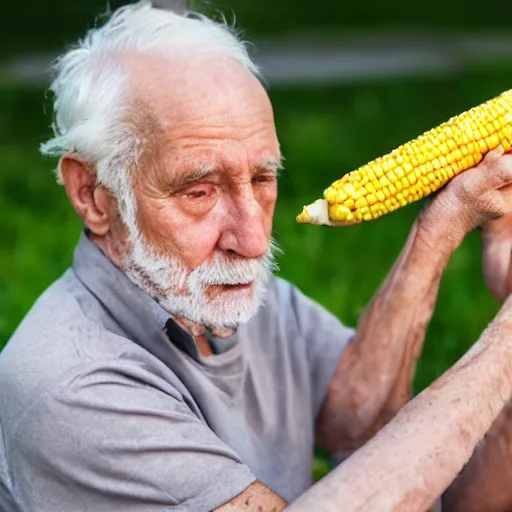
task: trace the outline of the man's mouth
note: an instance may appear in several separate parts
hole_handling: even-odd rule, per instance
[[[233,284],[227,285],[219,285],[219,288],[223,291],[233,291],[247,289],[251,287],[252,286],[252,282],[248,282],[250,283]]]
[[[230,284],[222,284],[212,285],[208,286],[206,293],[208,297],[212,298],[213,297],[218,296],[224,293],[235,292],[241,292],[245,290],[249,290],[252,288],[254,281],[248,283]]]

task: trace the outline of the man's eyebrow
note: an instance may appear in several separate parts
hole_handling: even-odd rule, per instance
[[[283,162],[283,157],[279,155],[279,158],[271,157],[266,157],[262,159],[259,163],[254,166],[254,172],[271,171],[276,173],[276,174],[280,171],[284,169]]]
[[[189,186],[214,173],[216,170],[215,166],[212,164],[205,163],[193,169],[187,170],[170,180],[169,187],[174,191],[178,191],[183,189]]]
[[[195,168],[192,168],[183,172],[169,180],[169,188],[174,192],[178,192],[213,174],[218,171],[217,167],[211,163],[204,163]],[[265,157],[253,167],[253,173],[256,174],[260,172],[272,172],[277,174],[279,171],[283,169],[282,158],[281,155],[279,158],[271,157]]]

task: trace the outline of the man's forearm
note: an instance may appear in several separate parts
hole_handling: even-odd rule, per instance
[[[410,398],[410,385],[415,362],[420,354],[427,326],[433,311],[441,277],[456,244],[443,240],[441,234],[424,229],[421,218],[415,224],[397,261],[361,319],[355,339],[346,349],[332,383],[318,422],[318,438],[326,448],[334,451],[350,448],[350,440],[357,442],[375,428],[388,421]]]
[[[383,428],[367,443],[346,461],[313,487],[288,509],[293,511],[312,510],[334,511],[342,508],[346,511],[391,511],[424,512],[447,487],[470,457],[476,445],[482,438],[511,396],[512,388],[512,351],[506,344],[512,336],[512,315],[505,311],[482,336],[480,340],[462,360],[417,397],[407,404],[388,425]]]
[[[461,473],[446,492],[442,501],[449,512],[505,512],[512,509],[512,404],[510,404],[503,410],[480,445],[476,449],[472,457]]]

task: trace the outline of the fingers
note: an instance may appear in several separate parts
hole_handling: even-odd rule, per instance
[[[503,301],[509,295],[512,287],[512,214],[508,213],[501,217],[487,222],[483,225],[482,234],[482,255],[483,273],[485,281],[492,295],[499,301]],[[512,187],[507,187],[504,190],[512,191]]]
[[[488,153],[482,162],[475,167],[459,174],[433,200],[427,211],[433,210],[436,214],[440,210],[449,221],[465,234],[477,227],[492,219],[498,218],[512,211],[512,155],[505,153],[501,147]]]
[[[488,152],[485,156],[483,160],[484,161],[491,161],[498,160],[501,156],[505,154],[504,148],[501,145],[495,149]]]
[[[504,154],[504,150],[501,147],[488,153],[482,162],[474,168],[462,173],[455,178],[451,184],[452,192],[463,202],[470,206],[482,202],[479,206],[485,210],[488,206],[492,209],[500,203],[500,210],[505,200],[511,200],[510,204],[512,207],[512,190],[503,190],[504,194],[501,194],[501,189],[512,185],[512,155],[508,154]]]
[[[512,212],[512,185],[506,185],[506,186],[499,189],[499,192],[505,208],[505,211],[508,213]]]
[[[497,219],[491,219],[482,226],[482,233],[486,240],[502,243],[508,240],[512,240],[512,212],[510,212]],[[510,191],[512,187],[506,187],[503,191]]]
[[[486,155],[481,163],[477,166],[478,170],[484,171],[486,175],[484,182],[486,186],[496,189],[512,184],[512,154],[504,154],[504,150],[500,145],[500,147],[490,152]]]
[[[507,295],[507,285],[510,286],[508,282],[510,269],[512,245],[512,240],[509,238],[503,238],[494,236],[490,233],[484,230],[482,233],[483,246],[482,259],[484,280],[492,295],[499,301],[503,301]]]

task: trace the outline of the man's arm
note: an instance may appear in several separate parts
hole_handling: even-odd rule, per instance
[[[358,451],[289,506],[287,510],[300,512],[313,510],[332,511],[372,511],[424,512],[447,487],[468,460],[475,447],[512,395],[512,299],[509,299],[493,322],[473,347],[456,365],[400,410],[397,415]],[[237,501],[218,508],[217,512],[227,512],[231,510],[268,512],[284,510],[285,505],[278,496],[270,492],[253,494],[257,487],[253,485],[237,497]]]
[[[509,300],[496,319],[469,353],[441,378],[401,409],[394,419],[359,450],[309,491],[292,506],[290,510],[338,510],[341,504],[346,511],[396,511],[419,512],[428,508],[452,480],[469,458],[473,450],[512,395],[512,300]]]
[[[216,512],[279,512],[285,509],[286,505],[283,499],[259,481],[257,481],[252,484],[244,491],[228,503],[216,509]]]
[[[400,256],[361,319],[355,339],[345,350],[331,384],[317,422],[317,441],[331,452],[352,450],[360,446],[393,417],[411,398],[411,385],[416,362],[421,353],[426,330],[433,313],[442,274],[454,250],[461,243],[460,232],[465,234],[485,220],[485,212],[491,208],[496,208],[485,194],[477,198],[478,187],[489,187],[493,166],[504,164],[498,151],[487,156],[471,173],[484,173],[485,180],[475,174],[457,178],[428,205],[414,225]],[[468,211],[472,211],[473,219],[457,212],[457,203]],[[507,200],[510,191],[501,191],[502,199]],[[510,165],[511,156],[507,155],[503,159]]]
[[[446,492],[443,501],[448,511],[478,512],[483,510],[487,512],[504,512],[512,508],[512,404],[509,404],[502,412],[475,452],[467,465],[459,476]],[[483,272],[486,283],[492,295],[502,303],[512,290],[512,214],[485,223],[482,229],[483,255]]]
[[[500,414],[464,469],[443,496],[443,505],[449,512],[506,512],[512,509],[512,407],[510,403]]]
[[[359,323],[356,336],[344,352],[317,421],[317,437],[319,444],[333,452],[356,449],[379,428],[393,417],[399,409],[409,401],[412,376],[415,362],[420,354],[427,326],[433,312],[442,273],[453,251],[451,242],[444,240],[438,241],[434,231],[428,232],[423,229],[421,217],[414,225],[400,256],[380,289],[374,297]]]

